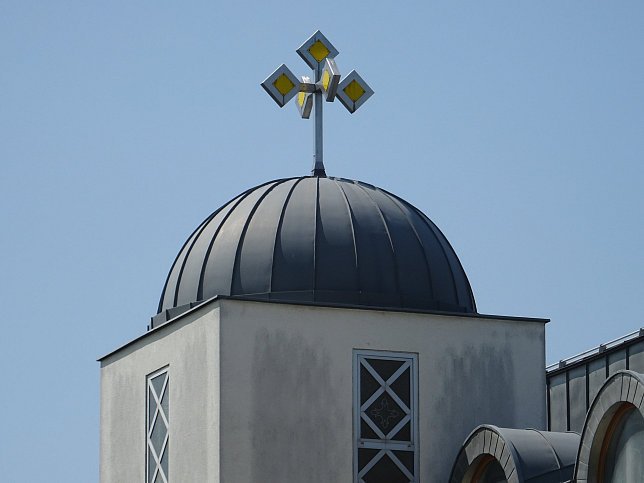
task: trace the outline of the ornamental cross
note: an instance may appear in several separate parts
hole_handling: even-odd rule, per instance
[[[313,176],[326,176],[323,160],[323,99],[331,103],[337,97],[350,113],[354,113],[374,92],[362,78],[353,70],[341,80],[341,76],[334,59],[339,53],[319,30],[300,46],[297,52],[300,56],[313,70],[313,82],[309,76],[302,76],[300,81],[284,63],[274,71],[261,85],[281,108],[297,95],[296,105],[302,118],[308,119],[314,110],[314,129]]]

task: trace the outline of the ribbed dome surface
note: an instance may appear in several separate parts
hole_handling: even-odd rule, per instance
[[[208,217],[187,240],[171,268],[159,305],[159,314],[182,312],[176,309],[219,295],[299,302],[314,302],[390,308],[475,312],[475,303],[467,277],[454,251],[440,230],[420,211],[402,199],[372,185],[346,179],[319,177],[299,177],[272,181],[242,193]]]

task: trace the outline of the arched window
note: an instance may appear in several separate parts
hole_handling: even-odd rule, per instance
[[[498,460],[494,458],[490,458],[489,460],[481,465],[480,471],[472,480],[473,483],[507,483],[507,481],[504,470]]]
[[[612,421],[604,445],[604,450],[600,462],[599,472],[602,474],[601,483],[638,483],[644,481],[644,418],[639,410],[631,404],[624,404],[622,408],[617,412]]]
[[[644,375],[628,370],[622,370],[609,377],[599,391],[586,418],[577,457],[574,481],[584,481],[590,483],[640,483],[644,481]]]

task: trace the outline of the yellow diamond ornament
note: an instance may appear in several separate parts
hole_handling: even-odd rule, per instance
[[[318,30],[297,49],[298,54],[306,63],[311,69],[317,69],[324,60],[330,58],[335,58],[339,53],[327,38]]]
[[[280,75],[273,83],[274,87],[284,96],[292,90],[295,86],[291,80],[284,74]]]
[[[282,107],[294,97],[295,97],[299,90],[299,81],[288,68],[284,63],[261,83],[262,88],[267,92],[280,107]]]
[[[330,75],[328,70],[325,70],[323,74],[322,82],[324,90],[327,90],[329,85],[330,79]]]
[[[308,50],[318,63],[325,59],[330,52],[328,48],[318,39]]]
[[[354,69],[339,83],[336,96],[349,112],[353,113],[359,108],[375,93]]]
[[[364,95],[365,91],[361,85],[355,80],[353,80],[343,89],[346,94],[354,103],[358,101],[358,99]]]

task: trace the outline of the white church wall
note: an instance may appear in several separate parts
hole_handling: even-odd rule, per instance
[[[101,396],[100,483],[146,482],[146,375],[168,365],[169,377],[169,473],[171,482],[204,482],[219,481],[219,309],[212,303],[207,310],[196,310],[176,322],[162,327],[101,360]]]
[[[442,483],[448,479],[452,463],[461,445],[471,430],[483,422],[504,427],[529,427],[545,429],[546,418],[544,394],[545,382],[544,325],[542,321],[495,318],[449,316],[221,300],[221,481],[310,482],[351,481],[353,470],[353,391],[352,360],[354,348],[418,353],[420,481]]]
[[[145,482],[146,434],[146,376],[165,366],[169,366],[169,482],[351,482],[353,471],[353,349],[418,353],[419,482],[446,482],[455,456],[470,431],[480,424],[545,429],[544,322],[520,319],[451,316],[255,302],[222,299],[203,306],[125,346],[101,361],[101,483]]]

